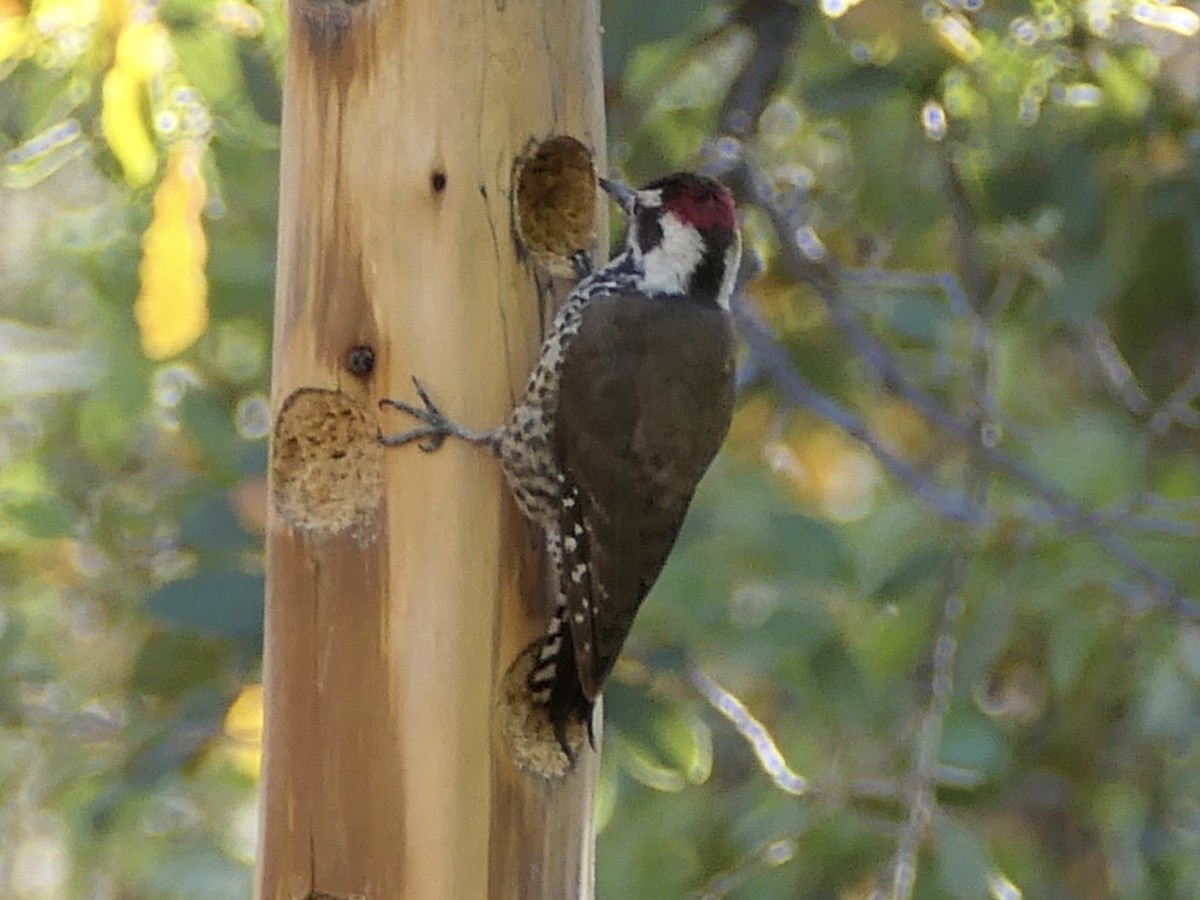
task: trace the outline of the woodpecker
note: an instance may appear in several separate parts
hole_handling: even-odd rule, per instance
[[[497,456],[517,505],[543,531],[556,605],[528,676],[530,700],[544,706],[563,751],[571,758],[565,737],[569,723],[582,721],[592,734],[592,710],[642,603],[657,578],[676,539],[696,487],[726,436],[734,403],[734,345],[729,308],[739,265],[741,243],[731,191],[708,176],[679,172],[635,189],[602,178],[599,185],[620,205],[628,222],[624,249],[605,266],[583,277],[557,312],[523,396],[502,426],[488,432],[468,432],[445,417],[414,378],[423,407],[391,399],[380,402],[418,418],[421,426],[380,440],[391,447],[421,440],[421,449],[434,452],[451,435],[483,446]]]

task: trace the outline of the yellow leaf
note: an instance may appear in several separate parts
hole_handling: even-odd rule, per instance
[[[106,32],[110,34],[118,34],[132,17],[133,7],[131,0],[101,0],[100,5],[101,21]]]
[[[0,10],[0,66],[15,58],[22,58],[29,54],[30,47],[29,30],[27,26],[27,19],[22,16],[16,16],[10,15],[8,10]]]
[[[114,66],[143,84],[169,66],[172,56],[172,52],[167,32],[161,22],[153,21],[131,23],[123,29],[116,43]]]
[[[121,165],[128,183],[135,187],[143,186],[151,180],[157,168],[157,152],[142,114],[142,82],[121,68],[114,67],[105,75],[102,91],[101,127],[106,141]]]
[[[206,186],[199,170],[200,147],[190,142],[178,144],[171,152],[166,173],[155,194],[152,221],[143,236],[143,256],[139,271],[141,287],[134,309],[144,352],[151,359],[164,359],[181,353],[197,341],[208,326],[207,285],[204,269],[207,256],[207,245],[201,217],[206,197]]]
[[[244,686],[227,711],[223,725],[225,733],[230,738],[239,742],[257,745],[261,744],[263,729],[263,688],[261,684],[254,683]]]
[[[873,457],[841,432],[830,427],[796,419],[781,436],[762,445],[762,452],[766,463],[788,486],[797,500],[819,508],[823,514],[837,521],[854,521],[869,513],[880,475],[878,466]]]
[[[230,706],[224,719],[225,747],[226,756],[234,767],[252,777],[257,777],[260,768],[263,727],[263,689],[261,684],[250,684],[245,686]]]

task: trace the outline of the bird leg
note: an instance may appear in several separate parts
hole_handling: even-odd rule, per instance
[[[455,437],[475,444],[488,444],[492,438],[491,432],[477,433],[462,428],[446,417],[432,400],[420,382],[414,376],[412,380],[423,408],[402,401],[386,398],[379,401],[380,408],[393,408],[409,414],[424,424],[408,431],[393,435],[380,436],[379,442],[386,446],[400,446],[416,441],[423,441],[418,445],[423,452],[434,452],[440,448],[447,437]]]

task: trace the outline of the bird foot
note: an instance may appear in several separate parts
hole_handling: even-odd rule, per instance
[[[409,414],[424,424],[408,431],[393,435],[380,436],[379,441],[386,446],[399,446],[418,441],[422,441],[418,445],[423,452],[431,453],[437,451],[448,437],[452,436],[475,442],[480,440],[478,436],[459,427],[444,415],[430,397],[420,382],[414,376],[412,380],[423,408],[402,401],[386,398],[379,401],[380,408],[393,408]]]

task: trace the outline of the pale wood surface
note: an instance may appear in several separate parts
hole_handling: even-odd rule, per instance
[[[556,133],[575,136],[594,152],[597,170],[605,171],[598,0],[487,0],[478,4],[414,0],[349,5],[294,1],[286,78],[273,393],[276,416],[299,388],[328,390],[332,411],[345,410],[327,440],[349,442],[352,453],[332,452],[310,486],[273,511],[269,523],[263,817],[257,895],[272,900],[322,898],[374,900],[591,897],[591,801],[596,759],[589,751],[569,779],[554,786],[513,769],[497,731],[493,707],[504,670],[544,624],[535,537],[508,499],[495,462],[475,448],[451,441],[435,456],[410,447],[377,453],[362,429],[401,430],[409,423],[375,409],[381,396],[414,399],[409,375],[418,373],[445,411],[468,428],[498,425],[522,387],[540,340],[541,316],[532,263],[517,259],[508,197],[515,159],[530,143]],[[356,344],[374,348],[376,368],[366,379],[351,374],[345,361]],[[309,496],[317,501],[312,521],[298,525],[293,514]],[[285,486],[275,445],[272,478],[276,500]],[[302,443],[311,423],[302,419],[289,424]],[[340,489],[360,493],[348,506],[335,496]],[[339,507],[323,519],[323,501]]]

